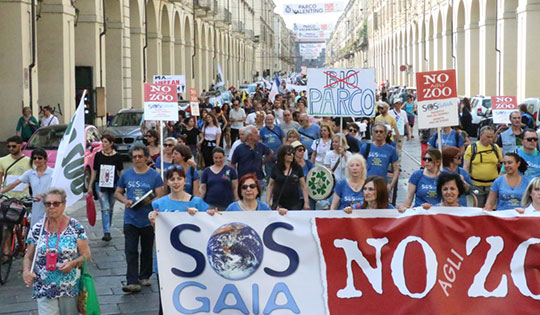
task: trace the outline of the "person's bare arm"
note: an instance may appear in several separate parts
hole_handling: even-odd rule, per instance
[[[492,191],[490,191],[485,205],[484,208],[484,210],[492,211],[495,209],[497,201],[498,195],[496,192]]]
[[[123,188],[119,187],[117,187],[114,194],[115,198],[119,201],[125,204],[126,207],[131,207],[131,206],[133,203],[134,202],[126,198],[124,194],[125,192],[125,190]]]
[[[239,200],[238,191],[237,192],[238,188],[238,180],[236,179],[231,181],[233,192],[235,202]]]
[[[339,205],[340,199],[340,197],[336,194],[338,193],[334,193],[333,196],[331,205],[330,210],[337,210]]]
[[[199,187],[199,190],[200,198],[204,199],[206,192],[206,185],[205,183],[201,183]]]

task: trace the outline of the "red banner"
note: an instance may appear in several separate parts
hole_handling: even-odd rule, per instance
[[[461,217],[442,214],[397,218],[315,218],[323,256],[322,272],[326,279],[326,294],[329,314],[540,314],[540,231],[537,218],[505,218],[486,216]]]
[[[445,70],[425,72],[420,72],[416,73],[417,93],[418,101],[423,101],[443,99],[453,98],[457,97],[456,79],[455,70]]]
[[[492,103],[492,110],[518,110],[518,106],[516,97],[514,96],[493,96],[491,97]]]

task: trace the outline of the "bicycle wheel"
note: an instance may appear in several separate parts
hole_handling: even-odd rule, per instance
[[[13,252],[15,244],[15,235],[12,229],[8,228],[1,228],[0,239],[0,284],[4,284],[7,282],[11,268],[13,260]]]

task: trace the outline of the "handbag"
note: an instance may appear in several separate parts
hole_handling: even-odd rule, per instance
[[[0,222],[10,224],[19,224],[23,221],[25,214],[25,208],[23,204],[16,199],[11,198],[6,200],[5,200],[0,203]]]
[[[88,273],[88,269],[86,257],[83,256],[84,260],[83,266],[81,267],[80,290],[77,301],[77,307],[80,314],[87,315],[100,315],[99,301],[98,300],[93,277]]]

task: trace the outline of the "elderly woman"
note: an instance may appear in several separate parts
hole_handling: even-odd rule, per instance
[[[279,148],[276,164],[272,168],[270,179],[267,190],[267,203],[272,203],[274,209],[280,208],[284,208],[292,210],[298,210],[303,209],[307,210],[310,208],[306,182],[302,168],[296,162],[294,157],[295,149],[290,145],[284,145]],[[303,198],[303,205],[300,201],[299,186],[301,187],[301,191]]]
[[[115,137],[109,134],[105,134],[101,136],[102,146],[102,151],[96,153],[95,157],[88,190],[88,194],[93,195],[94,183],[100,204],[102,217],[102,226],[104,235],[102,238],[103,242],[112,240],[110,228],[111,226],[115,199],[114,194],[118,181],[123,169],[123,162],[122,158],[114,149]]]
[[[65,315],[78,314],[77,305],[77,296],[79,292],[79,284],[81,273],[80,268],[84,262],[84,258],[90,261],[91,255],[85,230],[77,220],[64,214],[66,203],[66,194],[64,190],[56,188],[52,188],[45,193],[44,201],[46,212],[46,219],[34,225],[27,238],[28,248],[24,258],[23,267],[23,279],[27,286],[33,285],[32,297],[37,300],[39,314],[58,314]],[[36,249],[37,253],[34,269],[30,270]]]
[[[383,177],[377,176],[369,176],[365,181],[365,183],[362,189],[364,198],[363,203],[359,207],[359,209],[395,209],[389,202],[389,193],[386,181]],[[349,206],[342,209],[348,214],[352,213],[353,207]]]
[[[21,183],[30,184],[32,188],[32,196],[35,200],[32,205],[31,227],[42,220],[45,215],[45,209],[43,205],[42,199],[49,187],[52,180],[53,169],[47,166],[47,155],[46,151],[40,148],[32,150],[31,157],[31,164],[32,168],[21,175],[19,179],[2,189],[0,191],[3,194],[13,189]]]
[[[163,159],[163,170],[167,170],[166,169],[174,164],[173,159],[173,154],[174,148],[178,143],[177,139],[173,137],[168,137],[164,139],[163,148],[163,156],[160,156],[157,158],[155,168],[157,172],[161,174],[161,162]]]
[[[347,177],[339,181],[334,188],[334,194],[332,199],[331,210],[343,209],[347,207],[354,207],[358,208],[363,203],[364,197],[362,188],[366,177],[366,170],[365,159],[360,154],[354,154],[347,160]]]
[[[526,189],[522,199],[521,206],[524,208],[515,208],[520,213],[530,214],[540,210],[540,177],[534,177],[530,182]]]
[[[490,188],[490,190],[484,210],[507,210],[514,209],[519,206],[522,197],[525,193],[529,183],[529,178],[522,175],[527,169],[527,162],[522,157],[515,153],[511,152],[505,154],[503,158],[503,162],[506,174],[500,176],[495,180]]]
[[[173,156],[173,161],[174,165],[178,165],[184,169],[186,174],[186,181],[184,185],[184,188],[186,192],[195,196],[199,196],[199,176],[198,172],[195,168],[192,161],[190,160],[192,156],[189,147],[183,144],[179,144],[174,147]]]
[[[440,201],[440,195],[437,194],[437,180],[440,172],[441,156],[440,150],[432,149],[428,149],[423,159],[425,163],[425,168],[414,172],[409,179],[408,192],[406,199],[403,204],[398,207],[401,212],[413,205],[413,198],[414,200],[414,207],[418,207],[425,203],[432,204],[438,204]]]
[[[467,206],[467,200],[465,195],[469,192],[472,181],[467,171],[460,166],[463,159],[460,149],[452,146],[448,146],[442,150],[443,166],[441,173],[448,173],[457,174],[461,179],[464,186],[465,191],[460,195],[459,200],[459,204],[462,206]]]
[[[30,107],[24,107],[22,111],[23,116],[20,117],[16,128],[16,134],[21,137],[24,141],[28,141],[32,135],[39,127],[39,123],[37,119],[32,115],[32,111]]]
[[[236,170],[232,167],[225,164],[225,151],[221,148],[218,147],[213,150],[213,158],[214,164],[203,171],[201,178],[201,182],[199,190],[201,197],[209,204],[211,208],[216,208],[221,211],[225,210],[229,204],[238,199],[237,191],[238,179]]]

